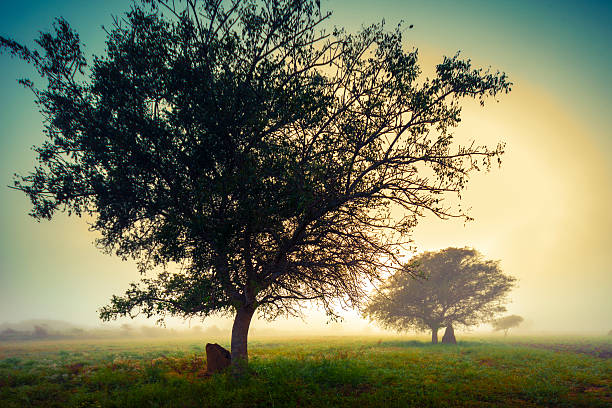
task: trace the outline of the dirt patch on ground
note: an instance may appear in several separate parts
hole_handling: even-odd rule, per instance
[[[570,398],[578,398],[582,395],[589,395],[594,396],[601,401],[609,402],[612,403],[612,392],[609,382],[603,382],[600,384],[595,384],[578,386],[573,388],[569,395]]]
[[[479,360],[478,359],[478,363],[483,366],[491,367],[494,366],[494,362],[493,359],[489,358],[484,358]]]
[[[562,344],[530,343],[516,343],[514,345],[553,350],[560,352],[568,352],[585,354],[604,359],[608,359],[612,358],[612,344]]]

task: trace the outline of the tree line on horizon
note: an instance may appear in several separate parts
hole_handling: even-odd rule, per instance
[[[119,327],[101,328],[86,328],[59,321],[38,319],[14,324],[0,324],[0,341],[44,340],[56,340],[86,338],[95,339],[129,337],[137,338],[141,337],[146,338],[188,336],[202,336],[215,340],[224,337],[225,331],[214,325],[203,327],[198,325],[187,329],[164,328],[156,326],[148,326],[144,325],[138,326],[123,324]]]

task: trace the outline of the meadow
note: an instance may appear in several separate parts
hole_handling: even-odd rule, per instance
[[[263,338],[250,341],[250,374],[238,380],[229,374],[205,375],[205,343],[211,339],[185,339],[45,341],[0,342],[0,407],[334,407],[524,407],[612,407],[612,340],[608,337],[555,338],[533,337],[468,337],[455,346],[431,345],[424,339],[407,336],[371,337]]]

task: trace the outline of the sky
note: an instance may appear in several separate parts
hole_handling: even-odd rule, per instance
[[[446,55],[452,56],[459,50],[476,65],[506,72],[514,84],[512,92],[483,107],[466,102],[461,125],[455,130],[457,140],[490,144],[507,143],[501,168],[474,175],[462,197],[462,206],[470,208],[474,222],[444,221],[429,217],[422,219],[412,235],[418,252],[450,247],[476,247],[486,258],[498,260],[504,272],[518,278],[518,286],[512,293],[507,313],[523,315],[525,331],[602,333],[612,329],[612,123],[611,38],[612,3],[605,1],[461,1],[338,0],[321,2],[323,10],[333,10],[332,23],[352,31],[384,19],[391,29],[401,20],[415,27],[404,34],[405,49],[418,48],[424,73],[429,71]],[[16,82],[22,77],[38,78],[25,63],[0,54],[0,323],[40,318],[64,320],[83,325],[98,326],[97,309],[107,303],[112,294],[120,294],[139,277],[133,264],[102,253],[92,243],[95,237],[82,219],[59,215],[50,222],[37,222],[27,215],[30,205],[24,194],[8,189],[14,172],[25,174],[34,167],[36,154],[30,148],[43,142],[41,117],[30,93]],[[39,30],[48,30],[55,16],[64,16],[79,33],[86,46],[86,57],[103,52],[105,36],[101,25],[111,26],[112,16],[129,8],[129,1],[90,2],[67,0],[51,1],[0,2],[0,34],[30,45]],[[317,330],[376,331],[376,326],[360,317],[356,311],[344,311],[344,322],[329,324],[322,313],[309,307],[303,320],[255,321],[252,326],[259,330],[275,329],[309,333]],[[229,320],[213,319],[198,324],[231,327]]]

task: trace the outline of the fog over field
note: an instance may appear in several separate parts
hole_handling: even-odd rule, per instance
[[[412,255],[452,247],[473,247],[490,260],[499,260],[502,271],[518,279],[504,314],[522,315],[524,322],[509,334],[607,334],[612,328],[612,181],[612,85],[608,75],[612,61],[610,17],[612,13],[610,2],[532,2],[372,1],[322,1],[323,6],[334,11],[333,23],[352,30],[384,18],[391,28],[401,19],[415,27],[403,35],[406,49],[419,48],[421,66],[426,74],[446,55],[453,56],[458,49],[476,65],[507,72],[514,85],[512,92],[481,108],[477,102],[465,104],[456,139],[495,146],[498,141],[507,143],[500,167],[472,175],[459,203],[475,221],[441,220],[432,215],[421,219],[412,236],[414,252],[401,254],[407,262]],[[101,253],[92,243],[98,236],[87,228],[88,219],[56,215],[52,221],[37,222],[27,215],[32,205],[23,193],[9,189],[14,172],[25,174],[35,166],[35,154],[29,148],[43,141],[41,118],[29,92],[15,81],[29,75],[36,82],[36,75],[21,61],[0,55],[0,335],[10,329],[30,337],[39,326],[50,336],[158,336],[175,335],[229,338],[232,318],[214,317],[202,321],[170,318],[165,329],[154,328],[155,318],[120,319],[103,325],[98,318],[98,309],[107,304],[113,294],[122,294],[131,282],[141,279],[134,263]],[[53,17],[63,15],[80,34],[86,46],[86,57],[103,52],[105,35],[100,25],[111,26],[111,14],[127,8],[125,1],[92,2],[70,1],[29,1],[27,13],[17,2],[0,2],[0,34],[31,45],[38,29],[49,28]],[[280,335],[377,335],[390,334],[354,310],[339,310],[343,321],[331,321],[315,304],[304,307],[303,316],[269,322],[258,318],[251,324],[251,336]],[[458,337],[473,334],[493,334],[490,324],[483,324],[468,332],[458,330]]]

